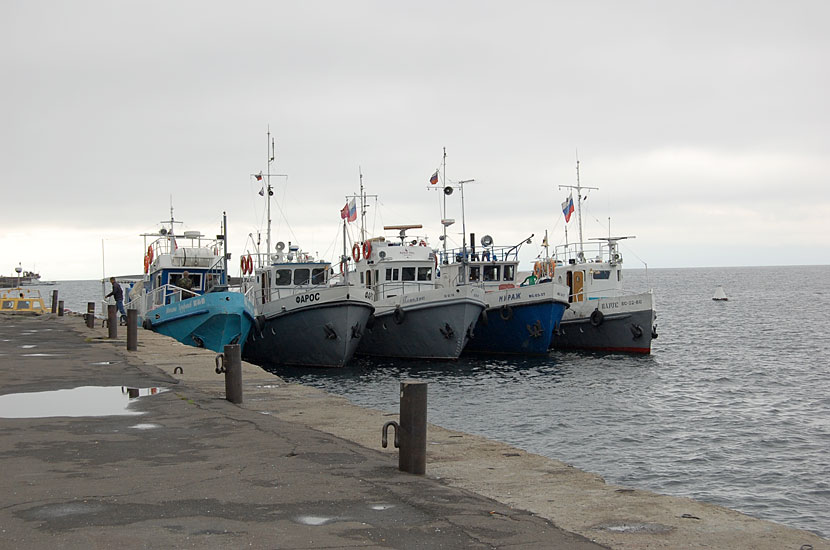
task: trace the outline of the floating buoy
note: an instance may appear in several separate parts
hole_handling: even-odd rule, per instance
[[[728,299],[722,286],[717,286],[716,290],[712,299],[715,301],[728,301]]]

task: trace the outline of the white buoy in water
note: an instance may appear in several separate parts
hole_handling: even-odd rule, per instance
[[[712,299],[716,301],[728,301],[728,299],[722,286],[717,286],[716,290]]]

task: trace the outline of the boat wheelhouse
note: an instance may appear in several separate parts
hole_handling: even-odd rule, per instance
[[[0,313],[25,314],[44,314],[48,312],[45,305],[39,290],[19,287],[0,290]]]

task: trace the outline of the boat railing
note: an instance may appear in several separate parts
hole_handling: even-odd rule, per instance
[[[480,263],[504,261],[518,261],[518,248],[514,246],[491,246],[489,247],[477,247],[457,248],[439,252],[439,261],[441,265],[445,265],[455,263],[460,263],[466,258],[467,262],[473,262]]]
[[[559,245],[555,247],[553,257],[558,265],[564,265],[578,263],[622,262],[622,259],[615,242],[611,247],[606,241],[594,241],[585,243],[572,243],[564,245]]]

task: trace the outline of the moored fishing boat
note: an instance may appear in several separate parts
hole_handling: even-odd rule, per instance
[[[19,287],[23,285],[36,284],[40,281],[40,274],[32,271],[24,270],[20,263],[15,269],[16,275],[8,276],[0,275],[0,288]]]
[[[359,344],[358,353],[371,356],[416,359],[456,359],[470,340],[475,325],[485,306],[483,289],[469,285],[442,287],[434,280],[438,257],[428,245],[425,237],[406,237],[406,231],[421,228],[421,225],[384,226],[384,230],[398,231],[400,243],[390,242],[381,236],[356,244],[353,253],[361,286],[374,290],[376,296],[374,316]]]
[[[126,308],[138,310],[139,321],[143,327],[169,336],[185,344],[222,352],[226,344],[237,344],[243,346],[254,319],[253,305],[249,297],[228,288],[225,244],[227,240],[225,231],[215,239],[209,239],[197,231],[186,231],[176,235],[175,226],[171,207],[171,219],[156,233],[144,233],[144,279],[131,288]]]
[[[518,254],[520,247],[530,238],[514,246],[494,246],[492,238],[486,235],[481,241],[482,249],[477,251],[473,245],[465,256],[465,249],[450,250],[447,256],[442,255],[439,281],[446,287],[452,287],[464,280],[485,290],[486,307],[475,328],[473,336],[465,349],[465,353],[540,355],[548,353],[555,325],[559,322],[568,306],[567,287],[549,280],[533,277],[523,281],[518,280]],[[475,243],[475,235],[471,234],[471,243]]]
[[[587,243],[583,241],[581,205],[583,200],[582,189],[598,189],[581,186],[579,178],[579,164],[577,160],[577,186],[559,186],[577,190],[576,212],[579,230],[579,240],[575,243],[566,244],[555,247],[555,281],[569,287],[568,300],[570,306],[554,329],[553,346],[558,349],[578,349],[613,352],[650,353],[652,340],[657,337],[653,292],[631,292],[624,289],[622,266],[623,258],[618,245],[619,241],[634,237],[628,236],[596,238]],[[563,212],[567,223],[574,211],[574,201],[570,195],[563,205]]]
[[[270,167],[275,158],[274,146],[269,134],[268,171],[255,176],[259,182],[264,178],[262,194],[266,201],[267,218],[266,251],[244,255],[240,263],[243,273],[243,291],[253,298],[257,322],[248,339],[244,352],[245,359],[261,365],[282,365],[312,367],[343,367],[352,359],[373,309],[373,293],[370,289],[360,288],[350,283],[347,277],[340,281],[333,281],[330,263],[316,259],[296,245],[277,242],[275,255],[271,253],[271,229],[270,198],[273,194]],[[344,246],[345,250],[345,224],[344,220]]]

